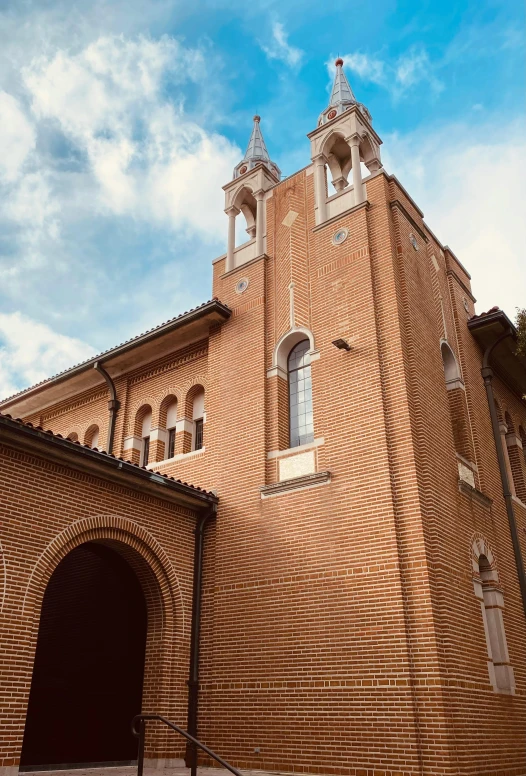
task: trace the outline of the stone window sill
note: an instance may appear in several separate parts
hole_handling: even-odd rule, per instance
[[[284,495],[288,493],[309,488],[317,487],[331,483],[331,475],[329,471],[325,471],[301,476],[260,487],[261,499]]]
[[[465,481],[460,478],[458,482],[459,492],[468,497],[473,501],[487,508],[490,508],[493,502],[492,499],[487,496],[480,491],[473,487]]]

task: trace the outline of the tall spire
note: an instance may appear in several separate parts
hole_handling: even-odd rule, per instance
[[[360,110],[370,121],[371,119],[369,112],[362,104],[357,101],[346,76],[343,70],[343,59],[339,58],[335,60],[336,71],[332,91],[328,107],[320,114],[318,121],[318,127],[332,120],[343,113],[355,104]]]
[[[233,177],[234,179],[243,175],[258,164],[264,164],[272,173],[279,180],[281,176],[281,172],[275,163],[271,161],[260,127],[260,115],[255,115],[253,119],[254,124],[248,145],[244,156],[241,162],[235,167]]]
[[[336,72],[329,105],[334,107],[339,105],[356,104],[356,100],[346,76],[343,70],[343,59],[339,58],[335,61]]]

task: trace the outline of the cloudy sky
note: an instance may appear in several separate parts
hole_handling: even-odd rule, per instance
[[[471,271],[479,312],[497,303],[513,318],[516,306],[526,306],[526,257],[524,232],[525,170],[524,6],[522,0],[459,0],[455,2],[263,0],[148,0],[0,0],[0,396],[8,395],[165,320],[211,297],[211,260],[225,251],[226,225],[221,187],[244,152],[254,112],[259,111],[268,148],[285,175],[310,162],[307,135],[327,101],[334,57],[340,54],[357,98],[368,106],[382,139],[384,167],[395,173],[424,211],[427,223]]]

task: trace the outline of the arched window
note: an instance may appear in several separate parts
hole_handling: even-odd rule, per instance
[[[174,457],[175,453],[176,422],[177,420],[177,400],[173,399],[166,407],[166,427],[168,435],[166,445],[165,457],[170,458]]]
[[[515,691],[515,684],[513,670],[510,664],[502,611],[504,607],[504,601],[493,559],[481,554],[478,558],[478,565],[474,582],[475,593],[480,602],[486,642],[488,662],[488,669],[491,682],[495,691],[510,694]]]
[[[205,410],[204,408],[205,396],[204,388],[195,393],[193,400],[193,406],[192,417],[194,424],[194,429],[193,450],[199,450],[203,448],[203,429]]]
[[[288,359],[289,407],[290,429],[290,447],[294,447],[314,441],[311,374],[310,357],[310,341],[306,339],[300,342],[291,350]]]
[[[505,424],[507,429],[504,440],[505,442],[511,470],[512,480],[511,484],[515,495],[522,501],[526,503],[526,483],[524,461],[523,454],[521,450],[522,440],[516,431],[515,425],[509,413],[505,411]]]
[[[152,416],[152,410],[150,405],[143,405],[138,411],[135,418],[134,429],[135,437],[140,437],[139,465],[146,466],[149,460],[150,444],[150,435]]]
[[[150,410],[144,417],[142,423],[142,429],[141,433],[142,439],[142,454],[141,465],[145,467],[148,463],[149,458],[150,438],[150,434],[152,414]]]
[[[524,430],[523,425],[519,426],[519,436],[521,440],[523,448],[523,455],[525,466],[526,464],[526,433]]]
[[[508,449],[507,437],[509,430],[508,422],[511,426],[511,420],[508,413],[503,413],[503,412],[499,403],[495,398],[495,406],[499,423],[499,427],[502,450],[505,462],[509,488],[513,496],[515,496],[515,479],[513,473],[509,447]]]
[[[452,349],[446,341],[441,341],[441,353],[453,432],[455,450],[462,458],[471,463],[475,463],[474,449],[464,385],[458,363]],[[466,479],[471,485],[475,486],[475,474],[459,464],[459,472],[461,479]]]
[[[67,435],[67,439],[71,441],[78,441],[78,435],[76,432],[72,432]]]
[[[453,384],[461,379],[460,372],[456,359],[451,348],[446,342],[441,342],[441,351],[444,370],[446,383],[448,386]]]
[[[84,439],[84,443],[88,445],[92,448],[98,448],[99,444],[99,428],[96,424],[92,424],[86,431]]]

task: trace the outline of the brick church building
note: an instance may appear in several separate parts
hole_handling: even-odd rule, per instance
[[[338,59],[330,101],[310,135],[312,163],[283,181],[265,145],[257,116],[247,150],[224,189],[228,229],[227,253],[214,261],[212,300],[0,403],[0,774],[67,764],[134,762],[138,749],[129,724],[138,711],[160,714],[193,733],[237,768],[357,776],[526,775],[526,402],[526,363],[515,351],[517,331],[498,307],[476,316],[468,271],[428,227],[419,206],[381,163],[380,142],[368,109],[356,100]],[[160,722],[148,722],[146,761],[161,768],[184,758],[184,740]],[[236,247],[236,219],[245,219],[249,240]]]

